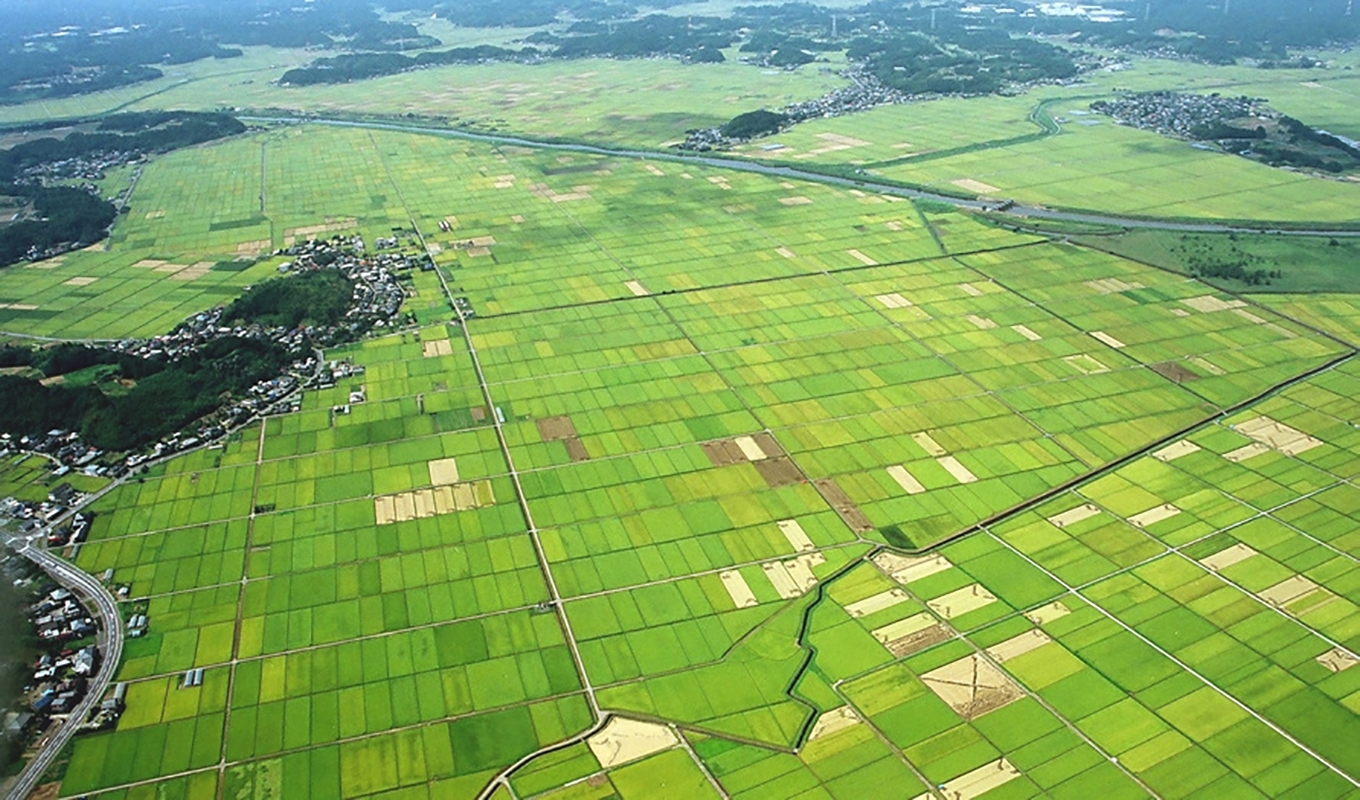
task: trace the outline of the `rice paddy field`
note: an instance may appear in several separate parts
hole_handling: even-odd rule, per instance
[[[59,797],[150,798],[742,797],[1350,797],[1357,791],[1357,514],[1355,311],[1347,296],[1245,298],[1108,254],[869,193],[662,161],[581,155],[355,128],[296,125],[161,158],[147,168],[107,251],[76,253],[51,268],[0,273],[0,294],[55,313],[5,321],[48,336],[132,335],[212,305],[272,271],[279,258],[231,271],[239,255],[334,231],[374,237],[414,224],[439,267],[412,290],[420,325],[326,353],[364,369],[226,442],[167,462],[102,497],[77,565],[131,587],[127,612],[149,615],[150,635],[129,641],[117,679],[129,682],[128,709],[113,731],[78,737]],[[24,461],[3,473],[8,486],[31,486],[41,471]],[[159,266],[214,264],[191,281]],[[452,319],[444,286],[476,315]],[[200,667],[203,685],[184,688],[183,672]]]

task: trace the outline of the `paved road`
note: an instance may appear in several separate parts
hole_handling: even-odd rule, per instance
[[[736,158],[662,151],[615,149],[583,144],[538,141],[519,137],[390,123],[331,119],[318,117],[261,117],[241,116],[242,121],[259,123],[316,124],[329,126],[394,131],[532,148],[573,152],[612,157],[694,164],[870,191],[881,194],[946,203],[962,209],[981,211],[994,207],[997,203],[966,199],[929,191],[875,181],[868,177],[852,178]],[[1360,230],[1341,228],[1288,229],[1267,224],[1257,226],[1222,223],[1148,219],[1090,212],[1057,210],[1033,206],[1016,205],[997,215],[1018,219],[1035,219],[1142,229],[1158,229],[1198,233],[1256,233],[1347,238],[1360,238]]]
[[[17,552],[36,564],[57,582],[77,595],[99,619],[100,625],[97,641],[100,652],[99,668],[89,683],[87,693],[58,730],[49,736],[35,757],[27,764],[8,794],[9,800],[22,800],[27,797],[94,707],[100,702],[119,665],[124,642],[124,629],[116,600],[100,582],[64,560],[49,553],[35,543],[47,534],[44,528],[37,539],[15,541]]]

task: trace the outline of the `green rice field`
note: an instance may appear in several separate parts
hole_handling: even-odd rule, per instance
[[[408,303],[420,324],[325,353],[364,368],[332,388],[306,392],[300,411],[250,425],[219,447],[182,455],[124,483],[92,505],[94,526],[75,563],[130,587],[126,611],[150,617],[150,634],[128,642],[117,680],[129,682],[127,709],[114,730],[78,737],[60,798],[705,798],[1354,797],[1360,784],[1357,549],[1360,367],[1354,359],[1355,306],[1346,295],[1242,298],[1184,276],[1057,239],[1010,232],[959,213],[864,192],[664,161],[563,153],[377,130],[287,125],[158,159],[146,169],[107,249],[0,274],[0,294],[5,331],[72,338],[125,336],[163,330],[274,272],[281,258],[252,258],[306,236],[418,228],[439,271],[419,274]],[[10,494],[43,479],[30,458],[0,472]],[[213,263],[193,281],[161,267]],[[448,295],[467,298],[476,316],[452,316]],[[205,669],[202,686],[183,688],[184,671]]]

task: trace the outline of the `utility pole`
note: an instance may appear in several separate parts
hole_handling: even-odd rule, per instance
[[[931,11],[931,15],[930,28],[933,32],[936,28],[936,18],[937,8],[932,7]]]

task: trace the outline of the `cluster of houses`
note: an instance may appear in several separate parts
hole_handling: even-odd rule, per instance
[[[22,535],[30,534],[59,518],[71,508],[84,500],[85,495],[77,491],[69,484],[63,483],[53,489],[46,500],[40,502],[20,500],[10,496],[0,500],[0,513],[16,521],[18,532]],[[62,545],[82,542],[88,534],[91,520],[88,515],[78,514],[68,523],[53,531],[49,538],[49,543]]]
[[[852,67],[841,74],[850,81],[849,85],[829,92],[817,98],[788,105],[776,112],[786,117],[786,126],[813,119],[835,117],[871,109],[880,106],[901,103],[923,98],[888,87],[862,67]],[[728,147],[739,142],[724,135],[721,127],[687,131],[687,138],[678,145],[679,149],[703,152]]]
[[[240,399],[200,421],[196,427],[170,435],[145,450],[111,462],[103,451],[81,442],[76,432],[51,430],[46,435],[15,438],[0,434],[0,458],[18,451],[43,453],[59,464],[53,474],[58,477],[77,470],[93,477],[119,478],[149,462],[208,444],[222,442],[229,432],[256,417],[290,413],[301,408],[297,390],[305,385],[326,388],[340,378],[363,372],[347,362],[333,362],[328,366],[316,359],[316,349],[352,339],[367,330],[400,324],[400,309],[406,295],[396,276],[424,266],[425,259],[409,254],[383,254],[364,256],[364,244],[358,237],[336,237],[325,242],[312,241],[277,251],[277,255],[293,256],[283,272],[338,268],[354,285],[354,295],[344,320],[337,326],[308,326],[291,329],[253,324],[224,324],[225,306],[193,315],[170,333],[146,339],[129,339],[105,344],[108,349],[143,358],[176,360],[199,350],[212,341],[226,337],[250,338],[269,341],[300,354],[284,375],[256,384]],[[48,508],[34,508],[20,519],[38,518],[39,524],[58,515]]]
[[[1228,97],[1217,94],[1193,94],[1165,91],[1123,94],[1111,100],[1092,103],[1092,110],[1114,118],[1119,123],[1172,136],[1191,137],[1196,129],[1217,125],[1230,120],[1249,118],[1273,118],[1275,114],[1266,108],[1263,100],[1243,96]]]
[[[44,186],[78,181],[87,182],[83,187],[97,194],[99,189],[89,182],[103,180],[108,170],[143,161],[145,157],[140,151],[109,150],[95,152],[57,161],[47,161],[24,168],[14,176],[15,184]]]
[[[15,709],[5,712],[3,720],[3,735],[11,741],[26,742],[47,729],[50,723],[71,713],[85,696],[89,681],[99,666],[100,654],[97,645],[89,644],[79,647],[60,647],[65,643],[89,638],[97,633],[97,626],[74,595],[67,589],[57,588],[45,593],[26,610],[40,640],[51,643],[51,649],[30,665],[32,670]]]

